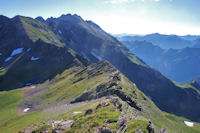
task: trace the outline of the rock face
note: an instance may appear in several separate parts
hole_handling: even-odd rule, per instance
[[[150,120],[149,123],[149,124],[147,128],[148,132],[149,133],[155,133],[154,127],[153,126]]]
[[[61,129],[59,130],[64,130],[62,131],[66,130],[71,127],[74,122],[73,120],[67,120],[69,121],[64,121],[59,124],[58,127]]]
[[[88,115],[92,114],[93,110],[92,109],[88,109],[87,111],[86,109],[85,116]]]
[[[96,130],[95,133],[113,133],[112,130],[111,131],[108,127],[104,126],[103,127]]]

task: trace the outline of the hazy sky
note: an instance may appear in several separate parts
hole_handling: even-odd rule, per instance
[[[110,33],[116,34],[120,33],[139,34],[144,34],[153,33],[157,32],[165,34],[177,34],[181,35],[188,34],[200,34],[200,0],[0,0],[0,14],[10,17],[17,15],[21,15],[34,17],[41,16],[45,18],[52,17],[58,17],[63,14],[71,13],[80,15],[83,19],[90,20],[96,23],[100,26],[106,31]]]

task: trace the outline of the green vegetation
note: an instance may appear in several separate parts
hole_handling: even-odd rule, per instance
[[[18,89],[16,90],[1,92],[0,93],[0,118],[0,131],[3,131],[3,133],[13,133],[18,131],[33,124],[37,124],[51,120],[62,119],[62,118],[71,116],[72,112],[77,111],[81,111],[86,109],[90,107],[90,106],[94,104],[92,103],[88,105],[84,105],[84,107],[80,106],[75,108],[67,109],[62,109],[62,106],[57,108],[56,112],[54,109],[49,109],[41,111],[37,111],[30,113],[25,114],[21,113],[20,112],[21,109],[18,106],[18,105],[22,99],[23,95],[23,89]]]
[[[46,24],[40,22],[40,21],[32,19],[33,18],[20,17],[21,20],[24,25],[24,27],[26,31],[30,38],[31,39],[35,42],[36,41],[39,39],[40,39],[47,43],[56,44],[57,46],[61,46],[65,45],[61,43],[59,39],[60,37],[56,35],[50,30]]]
[[[127,133],[134,133],[139,130],[143,132],[144,133],[148,133],[147,127],[148,125],[148,121],[144,120],[132,120],[130,121],[129,121],[127,129]]]
[[[8,91],[4,91],[0,92],[0,117],[0,131],[4,131],[4,133],[11,133],[15,131],[20,128],[24,128],[22,127],[27,126],[30,124],[39,121],[37,122],[41,122],[39,120],[38,112],[31,113],[27,115],[23,115],[18,113],[17,107],[21,100],[23,96],[23,92],[21,89],[17,89],[17,90]]]
[[[128,51],[123,48],[121,48],[122,51],[124,55],[126,55],[128,58],[130,60],[134,63],[138,65],[145,66],[143,67],[148,67],[148,66],[139,60],[134,54],[129,51]]]
[[[93,78],[88,78],[89,76],[88,72],[91,71],[91,68],[84,70],[82,68],[78,67],[79,68],[74,67],[65,71],[61,74],[56,76],[52,81],[46,81],[46,82],[42,84],[37,86],[37,89],[36,89],[34,94],[30,96],[31,97],[27,99],[23,102],[29,103],[36,102],[41,103],[37,106],[39,107],[43,107],[58,103],[66,102],[66,101],[78,96],[88,91],[91,91],[95,89],[98,85],[103,84],[107,82],[107,81],[106,77],[105,79],[106,73],[103,73],[104,70],[102,70],[102,74],[91,77]],[[80,74],[78,74],[82,71],[84,71],[84,73]],[[95,70],[97,71],[101,72],[101,70]]]
[[[184,123],[184,121],[189,121],[187,119],[163,112],[158,109],[152,101],[148,98],[131,82],[124,76],[122,74],[121,78],[121,82],[119,83],[121,87],[125,89],[121,90],[125,92],[127,96],[130,96],[137,105],[137,106],[142,107],[142,110],[144,111],[138,112],[140,117],[150,120],[151,120],[156,130],[160,129],[161,128],[167,129],[170,132],[183,133],[196,133],[200,132],[200,125],[196,123],[196,126],[191,128],[192,127],[187,127]],[[133,108],[129,108],[131,109],[126,109],[127,115],[129,115],[132,110],[133,112]]]
[[[1,115],[0,119],[0,123],[1,123],[0,125],[7,120],[11,119],[12,118],[17,116],[16,109],[16,108],[23,96],[22,91],[19,89],[15,90],[9,91],[4,91],[0,92],[0,117]]]
[[[47,129],[50,129],[51,127],[51,125],[44,125],[39,127],[33,131],[32,132],[32,133],[36,133],[44,131]]]
[[[79,133],[83,132],[92,133],[96,130],[103,127],[104,124],[106,124],[109,128],[115,132],[117,131],[117,129],[119,126],[117,122],[119,117],[120,113],[113,104],[109,105],[109,106],[97,109],[98,110],[93,109],[93,113],[89,115],[85,116],[83,115],[75,119],[75,123],[73,125],[66,133],[72,133],[76,132]]]
[[[173,83],[175,86],[185,89],[193,89],[194,90],[200,94],[200,91],[196,88],[190,84],[189,83],[187,84],[182,85],[171,79],[170,79]]]
[[[17,107],[21,100],[23,96],[23,92],[22,89],[16,89],[18,90],[6,91],[1,91],[0,94],[0,131],[4,131],[4,133],[11,133],[17,130],[35,122],[41,122],[39,114],[41,112],[36,112],[25,115],[18,113],[18,109]]]
[[[109,85],[114,84],[121,87],[120,91],[124,93],[128,97],[135,102],[135,106],[141,107],[143,111],[139,111],[133,107],[130,107],[124,100],[122,110],[129,119],[136,114],[135,118],[128,122],[128,127],[127,132],[132,132],[139,128],[144,132],[145,132],[147,124],[147,120],[151,120],[156,130],[163,128],[170,132],[185,133],[198,133],[200,130],[199,124],[195,123],[195,127],[188,127],[182,122],[187,119],[178,117],[161,111],[154,105],[152,101],[145,96],[139,89],[122,74],[116,71],[113,73],[114,68],[104,61],[92,67],[73,67],[54,77],[53,79],[37,85],[34,90],[28,87],[23,88],[10,91],[4,91],[0,92],[0,131],[4,131],[4,133],[12,133],[29,126],[32,124],[37,124],[51,120],[65,119],[68,120],[74,120],[75,122],[67,132],[93,132],[101,128],[106,124],[108,128],[115,132],[119,129],[118,119],[121,113],[112,103],[102,108],[97,108],[97,103],[91,104],[85,104],[72,108],[63,108],[63,103],[88,91],[96,93],[96,87],[100,85],[105,85],[106,88],[102,88],[101,92],[109,89],[116,90],[117,87],[108,87]],[[34,108],[39,110],[31,113],[19,113],[24,109],[19,106],[25,103],[33,104]],[[72,116],[72,111],[81,111],[86,110],[90,108],[94,111],[88,115],[84,113]],[[35,130],[44,130],[49,127],[39,127]],[[53,105],[57,107],[55,109],[49,107]],[[39,109],[43,108],[44,110]]]
[[[4,68],[0,68],[0,76],[2,76],[6,74],[6,70]]]

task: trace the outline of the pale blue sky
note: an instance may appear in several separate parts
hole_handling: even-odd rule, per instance
[[[0,0],[0,14],[5,16],[12,17],[16,15],[21,15],[34,17],[41,16],[45,18],[52,17],[59,17],[60,15],[69,13],[73,14],[75,13],[79,15],[84,19],[91,20],[99,25],[106,31],[110,33],[116,34],[121,33],[140,34],[144,34],[153,33],[157,32],[165,34],[200,34],[200,11],[199,7],[200,3],[200,0]]]

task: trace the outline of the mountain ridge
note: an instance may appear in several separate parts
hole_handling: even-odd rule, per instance
[[[145,64],[143,61],[133,54],[123,45],[113,37],[101,29],[97,26],[93,24],[86,22],[77,15],[64,15],[59,18],[55,18],[47,19],[45,23],[40,22],[33,19],[28,19],[30,22],[25,26],[29,28],[27,29],[31,34],[29,36],[33,34],[34,36],[31,40],[29,39],[31,45],[33,45],[32,40],[36,39],[40,47],[46,45],[45,51],[39,51],[39,49],[37,54],[45,52],[52,54],[48,59],[53,61],[55,57],[60,58],[66,54],[61,54],[58,56],[53,56],[53,51],[54,47],[58,49],[63,49],[66,47],[72,49],[77,53],[83,54],[79,59],[83,59],[79,62],[84,62],[84,57],[94,63],[103,60],[107,60],[133,82],[137,85],[139,89],[143,91],[146,95],[152,97],[152,99],[159,108],[165,111],[189,118],[193,120],[198,120],[199,119],[198,113],[199,107],[194,105],[198,105],[199,101],[199,93],[190,87],[186,88],[178,86],[170,80],[165,77],[159,72]],[[48,45],[55,42],[50,39],[46,41],[46,39],[51,38],[51,34],[67,46],[62,45],[62,47],[55,45]],[[42,23],[42,27],[48,27],[47,31],[41,30],[39,25]],[[76,63],[78,59],[69,52],[70,57],[72,56]],[[5,52],[3,52],[3,59],[6,59]],[[52,51],[48,51],[49,47],[53,47]],[[59,61],[55,60],[54,64],[59,64]],[[51,66],[53,64],[49,62],[47,66]],[[191,114],[191,107],[194,107]],[[11,51],[7,55],[8,58],[11,52]],[[63,59],[67,61],[67,57]],[[85,61],[86,65],[89,61]],[[36,21],[40,24],[35,24]],[[48,30],[51,30],[49,34]],[[54,66],[58,68],[58,65]]]

